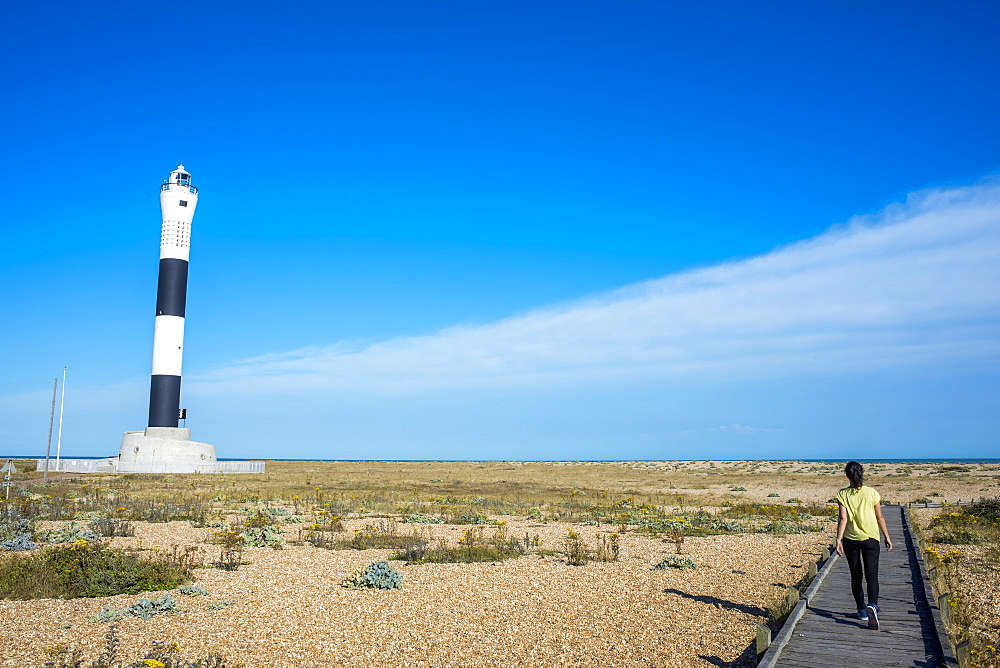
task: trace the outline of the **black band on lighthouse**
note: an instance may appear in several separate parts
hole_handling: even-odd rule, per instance
[[[181,377],[168,375],[151,375],[151,382],[148,427],[177,427],[179,418],[180,396]]]
[[[188,261],[174,258],[160,258],[157,291],[156,315],[185,316],[187,279],[188,279]]]

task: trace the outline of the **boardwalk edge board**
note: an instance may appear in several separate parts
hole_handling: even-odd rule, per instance
[[[840,556],[834,551],[829,558],[825,561],[813,580],[803,593],[799,601],[789,615],[771,644],[759,658],[758,668],[773,668],[777,661],[782,649],[789,641],[799,620],[803,615],[808,605],[810,598],[815,595],[823,581],[834,565]]]
[[[910,525],[911,519],[909,513],[904,510],[902,514],[902,522],[905,534],[904,538],[908,538],[914,549],[925,596],[927,600],[944,657],[944,665],[948,668],[959,668],[960,664],[957,660],[955,648],[951,638],[944,624],[938,604],[938,599],[934,594],[931,582],[928,574],[923,552],[917,537]]]

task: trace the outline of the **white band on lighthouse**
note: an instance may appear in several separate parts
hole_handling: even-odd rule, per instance
[[[152,369],[152,375],[166,375],[181,376],[182,370],[184,327],[185,321],[184,317],[168,315],[160,315],[155,318]]]

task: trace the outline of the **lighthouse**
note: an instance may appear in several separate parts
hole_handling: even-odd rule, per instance
[[[192,185],[190,174],[181,163],[160,187],[161,233],[149,408],[148,427],[177,428],[179,419],[181,378],[191,227],[198,200],[198,189]]]
[[[160,187],[161,228],[148,419],[146,430],[124,432],[117,464],[118,470],[153,472],[190,472],[217,470],[215,446],[192,441],[190,429],[179,427],[181,381],[192,221],[198,202],[198,190],[193,184],[190,172],[182,164],[172,171]]]
[[[193,184],[190,172],[181,163],[159,187],[161,227],[148,420],[145,430],[124,432],[118,456],[99,459],[62,458],[56,470],[71,472],[173,473],[264,473],[264,461],[242,460],[217,461],[215,445],[192,441],[190,428],[179,427],[181,381],[192,221],[198,201],[198,190]],[[52,471],[48,459],[38,459],[38,470]]]

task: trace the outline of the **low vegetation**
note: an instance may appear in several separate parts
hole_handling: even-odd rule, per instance
[[[496,562],[531,554],[563,560],[572,567],[617,560],[631,535],[662,540],[678,553],[662,560],[652,568],[689,568],[684,539],[718,534],[761,533],[778,536],[830,530],[837,508],[824,501],[843,480],[840,463],[804,462],[630,462],[598,464],[583,462],[415,463],[373,462],[298,463],[269,462],[267,474],[228,476],[103,474],[54,479],[43,486],[34,471],[17,472],[9,500],[0,500],[0,594],[4,598],[59,598],[170,590],[192,580],[193,555],[121,548],[140,522],[183,522],[212,530],[211,565],[232,571],[242,567],[247,549],[301,544],[337,550],[388,550],[383,556],[413,565],[452,562]],[[955,481],[973,481],[982,492],[998,484],[994,465],[914,465],[903,468],[870,466],[871,482],[888,498],[954,499]],[[948,507],[933,525],[933,540],[942,563],[955,564],[956,573],[973,561],[956,548],[981,548],[996,561],[997,505]],[[347,580],[357,587],[387,588],[401,572],[384,561],[367,565]],[[554,523],[566,536],[543,546],[537,534],[509,535],[507,518],[523,518],[533,527]],[[138,604],[137,611],[177,609],[157,595]],[[181,662],[174,655],[149,658],[166,666],[225,665]],[[123,610],[106,609],[106,623],[126,615]],[[113,664],[84,663],[77,654],[76,662],[51,665],[100,666]],[[72,653],[64,647],[58,661],[68,661]],[[210,609],[220,609],[232,601],[217,601]],[[197,596],[192,586],[179,593]]]
[[[685,570],[694,569],[698,567],[696,562],[692,559],[688,557],[684,557],[673,555],[669,555],[653,566],[651,570],[657,570],[674,569]]]
[[[141,598],[132,605],[122,609],[105,608],[91,617],[88,621],[101,623],[118,621],[126,617],[134,617],[149,621],[153,616],[163,613],[177,613],[181,612],[177,605],[175,598],[167,593],[153,599]]]
[[[402,547],[390,558],[404,561],[409,564],[495,562],[527,554],[533,544],[536,548],[540,543],[537,537],[533,540],[526,534],[523,540],[509,537],[503,526],[495,527],[487,534],[485,527],[476,527],[465,530],[457,545],[450,545],[445,539],[435,540],[430,533],[423,534],[415,533],[404,541]]]
[[[105,636],[105,648],[99,656],[91,660],[86,660],[80,650],[72,649],[65,645],[59,645],[47,649],[46,654],[49,660],[45,662],[45,667],[60,668],[226,668],[233,664],[228,664],[224,658],[213,653],[199,659],[184,659],[179,656],[179,649],[176,643],[153,642],[151,650],[147,652],[140,658],[130,661],[121,656],[116,626],[112,624]]]
[[[69,545],[57,545],[41,548],[27,554],[15,554],[0,560],[0,597],[14,599],[93,597],[169,589],[192,580],[193,551],[183,551],[140,553],[112,548],[99,542],[90,542],[81,540]]]
[[[358,588],[365,588],[385,590],[394,589],[403,589],[403,576],[400,572],[389,565],[387,561],[383,560],[356,569],[342,584],[345,588],[353,589]]]
[[[982,499],[969,505],[957,507],[952,511],[934,517],[931,525],[933,542],[957,545],[997,544],[1000,540],[1000,497],[988,499]]]
[[[963,664],[980,668],[995,668],[1000,665],[1000,620],[991,602],[988,587],[976,586],[982,582],[995,581],[1000,571],[1000,497],[990,497],[960,506],[944,506],[931,519],[925,532],[925,557],[937,595],[949,595],[944,617],[953,642],[963,656]]]

